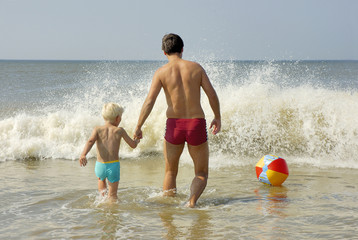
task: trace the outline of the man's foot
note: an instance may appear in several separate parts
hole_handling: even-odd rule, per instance
[[[197,204],[193,203],[188,202],[187,205],[187,207],[191,208],[195,208],[197,206],[195,205]]]

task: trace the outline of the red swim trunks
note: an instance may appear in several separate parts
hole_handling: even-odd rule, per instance
[[[167,142],[177,145],[182,144],[186,141],[188,144],[196,146],[201,144],[207,141],[206,121],[204,118],[186,119],[182,119],[168,118],[166,124],[166,129],[165,138]]]

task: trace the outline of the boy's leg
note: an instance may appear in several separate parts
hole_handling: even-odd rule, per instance
[[[205,188],[207,184],[208,172],[208,167],[209,155],[208,142],[206,142],[202,144],[197,146],[193,146],[188,144],[188,149],[191,157],[192,157],[194,164],[195,176],[192,182],[190,190],[191,190],[191,194],[189,200],[189,207],[195,207],[196,203],[198,199],[201,195]]]
[[[101,195],[104,196],[105,192],[107,188],[106,183],[106,179],[102,180],[99,178],[98,179],[98,190]]]
[[[117,193],[118,189],[119,181],[112,183],[109,181],[108,182],[108,189],[109,187],[108,196],[109,200],[114,201],[116,201],[118,198]]]
[[[163,191],[165,196],[174,196],[176,192],[176,179],[178,171],[178,165],[181,153],[182,153],[184,147],[184,143],[179,145],[172,144],[164,140],[164,147],[165,169],[165,174],[163,186]]]

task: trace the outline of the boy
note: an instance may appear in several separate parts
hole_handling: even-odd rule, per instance
[[[95,173],[98,178],[98,189],[102,196],[107,188],[106,183],[106,179],[108,179],[108,184],[109,188],[108,195],[109,200],[113,201],[117,201],[117,195],[118,185],[120,178],[120,166],[118,153],[122,137],[130,147],[135,148],[140,140],[138,139],[132,140],[124,129],[118,126],[121,121],[122,114],[124,109],[117,104],[113,103],[108,103],[103,106],[102,115],[106,123],[102,126],[95,127],[90,137],[87,142],[79,159],[80,166],[86,166],[87,162],[86,155],[91,149],[95,142],[97,142],[97,160],[95,168]]]

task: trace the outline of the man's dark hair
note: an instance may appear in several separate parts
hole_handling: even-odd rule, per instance
[[[170,33],[170,34],[165,34],[162,40],[162,49],[165,53],[169,54],[176,53],[181,53],[184,46],[183,40],[182,40],[180,36],[176,34]]]

